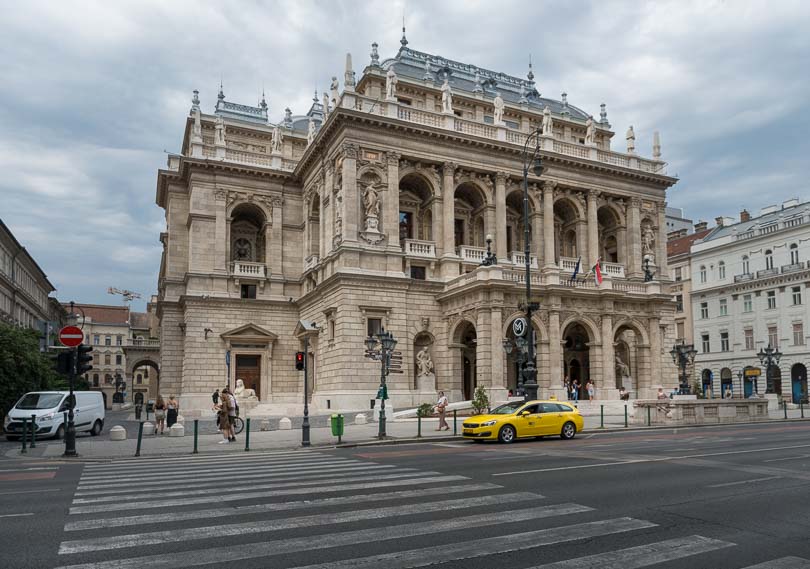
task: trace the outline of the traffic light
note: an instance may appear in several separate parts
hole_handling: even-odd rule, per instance
[[[93,351],[93,346],[82,344],[77,347],[76,374],[80,376],[88,372],[94,368],[90,363],[93,359],[93,356],[89,353]]]
[[[65,375],[69,375],[72,373],[73,365],[73,360],[74,354],[73,350],[66,350],[58,353],[57,358],[57,362],[56,369],[58,373]]]
[[[304,369],[304,352],[296,352],[295,360],[295,364],[296,370],[301,371],[305,370]]]

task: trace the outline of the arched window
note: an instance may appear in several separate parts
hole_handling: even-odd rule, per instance
[[[725,263],[721,260],[718,264],[718,275],[719,279],[725,279],[726,275],[726,270]]]
[[[765,251],[765,266],[766,270],[769,269],[773,269],[774,263],[773,258],[773,254],[772,250],[769,249]]]
[[[745,274],[749,274],[750,272],[750,268],[749,257],[745,254],[742,258],[742,273]]]
[[[706,283],[707,281],[707,272],[706,267],[702,265],[699,270],[700,280],[701,283]]]
[[[798,246],[795,242],[789,246],[790,252],[790,263],[794,265],[799,264],[799,257]]]

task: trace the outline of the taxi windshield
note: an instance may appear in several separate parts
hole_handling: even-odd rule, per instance
[[[503,415],[512,414],[525,405],[525,401],[518,401],[514,402],[510,402],[495,408],[491,410],[490,414],[499,415]]]

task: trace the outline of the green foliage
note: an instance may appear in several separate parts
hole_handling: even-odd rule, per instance
[[[695,381],[692,388],[693,393],[699,398],[705,398],[706,396],[707,395],[703,393],[702,387],[700,382],[696,381]]]
[[[433,413],[433,405],[430,403],[421,403],[417,409],[417,416],[423,418],[431,416]]]
[[[39,333],[33,330],[20,328],[0,322],[0,421],[4,418],[6,413],[23,394],[30,391],[58,389],[60,378],[54,369],[54,364],[49,357],[39,351]]]
[[[481,414],[485,412],[489,409],[490,404],[486,390],[483,386],[479,386],[475,388],[473,400],[471,404],[474,410],[477,414]]]

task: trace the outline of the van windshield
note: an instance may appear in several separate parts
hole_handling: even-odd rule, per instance
[[[63,396],[62,394],[44,393],[28,393],[16,405],[17,409],[33,410],[54,408],[58,406]]]

